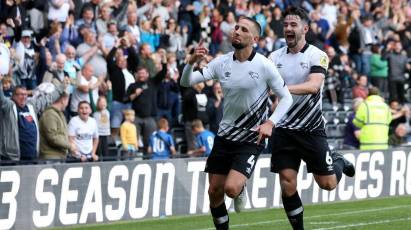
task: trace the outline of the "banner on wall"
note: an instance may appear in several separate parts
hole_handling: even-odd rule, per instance
[[[167,161],[139,161],[105,162],[82,164],[67,164],[0,167],[0,229],[29,229],[47,227],[128,220],[178,215],[202,214],[210,212],[207,192],[208,182],[206,175],[203,171],[205,164],[205,158],[189,158],[187,159],[174,159]],[[343,177],[336,189],[330,192],[322,190],[317,186],[312,175],[307,173],[305,164],[301,165],[298,181],[298,190],[304,204],[329,202],[404,195],[411,195],[411,149],[395,149],[388,151],[362,152],[345,152],[345,157],[356,165],[356,176],[352,178]],[[278,175],[270,172],[270,155],[262,155],[257,162],[254,173],[247,183],[247,194],[248,198],[246,209],[281,207],[281,195]],[[232,208],[232,199],[226,199],[226,206]]]

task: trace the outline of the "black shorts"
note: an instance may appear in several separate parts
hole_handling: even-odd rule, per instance
[[[254,170],[256,162],[259,156],[263,149],[263,146],[249,143],[240,143],[226,140],[218,136],[216,136],[214,141],[214,145],[212,149],[211,153],[207,160],[205,171],[206,172],[214,174],[219,174],[228,175],[229,171],[233,169],[241,173],[249,178]]]
[[[300,166],[301,160],[305,160],[307,167],[307,171],[319,175],[330,175],[334,174],[333,162],[330,154],[331,154],[326,137],[325,131],[321,130],[310,132],[297,131],[288,129],[276,128],[271,138],[272,144],[271,171],[277,173],[284,169],[293,169],[298,172]]]

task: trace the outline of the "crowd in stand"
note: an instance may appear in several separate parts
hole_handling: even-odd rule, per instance
[[[358,148],[366,132],[356,121],[367,122],[354,114],[357,108],[362,111],[361,100],[379,100],[389,102],[391,120],[385,119],[390,128],[390,144],[397,145],[407,142],[406,135],[410,131],[407,87],[410,83],[411,27],[411,1],[401,0],[177,0],[1,0],[0,13],[0,154],[1,162],[30,161],[41,159],[48,161],[97,161],[111,156],[110,146],[119,147],[117,157],[124,159],[139,157],[158,159],[165,159],[182,152],[189,156],[208,156],[222,116],[224,96],[219,82],[200,83],[190,88],[179,87],[180,74],[194,47],[201,41],[210,50],[208,58],[196,64],[201,69],[214,57],[231,51],[231,32],[239,15],[253,16],[260,24],[263,31],[261,38],[255,47],[256,51],[267,56],[273,51],[285,45],[281,13],[289,6],[303,6],[309,13],[311,21],[307,41],[325,51],[329,57],[329,69],[325,81],[324,96],[336,109],[345,102],[347,89],[352,92],[354,113],[348,118],[345,148]],[[176,127],[184,130],[187,149],[183,151],[176,146],[176,137],[171,135]]]

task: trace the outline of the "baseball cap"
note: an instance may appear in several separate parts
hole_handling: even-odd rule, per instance
[[[22,37],[31,37],[31,36],[33,32],[30,30],[23,30],[22,33]]]

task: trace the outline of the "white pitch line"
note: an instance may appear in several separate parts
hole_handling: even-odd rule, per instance
[[[398,206],[393,206],[381,208],[367,209],[353,211],[349,211],[336,213],[332,213],[321,215],[310,216],[303,218],[306,219],[320,218],[322,217],[337,216],[357,214],[361,213],[370,212],[375,212],[391,210],[405,208],[411,207],[411,205],[396,205]],[[257,222],[244,224],[240,224],[230,225],[230,228],[239,228],[251,226],[261,225],[274,223],[283,222],[288,222],[288,220],[284,219],[280,219],[282,220],[272,220]],[[214,230],[214,228],[204,228],[202,229],[196,229],[199,230]]]
[[[339,229],[343,229],[347,228],[364,226],[373,225],[383,224],[395,222],[410,221],[411,221],[411,217],[406,218],[390,219],[388,219],[378,221],[370,222],[366,222],[351,224],[345,225],[341,225],[328,228],[323,228],[313,229],[316,230],[326,230]]]

